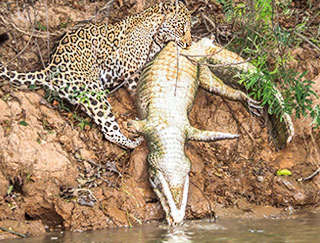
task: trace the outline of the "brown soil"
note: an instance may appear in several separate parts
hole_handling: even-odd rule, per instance
[[[147,149],[144,143],[133,151],[126,151],[104,140],[96,125],[84,125],[82,130],[78,124],[84,124],[89,119],[73,106],[71,111],[81,117],[81,123],[70,112],[59,109],[57,100],[49,104],[43,98],[45,91],[17,91],[6,84],[0,91],[0,226],[25,234],[34,235],[58,228],[74,231],[94,230],[110,227],[130,226],[136,223],[164,219],[164,213],[149,184],[146,161]],[[190,142],[186,144],[186,152],[192,162],[190,191],[186,215],[186,219],[197,219],[217,215],[221,217],[242,217],[285,216],[297,209],[320,205],[320,174],[311,180],[302,183],[297,180],[309,175],[319,167],[320,133],[311,131],[308,120],[295,120],[296,134],[292,143],[280,152],[276,152],[272,144],[268,140],[268,131],[260,120],[251,116],[241,104],[224,100],[200,89],[189,119],[198,128],[242,134],[239,139],[231,141],[209,142]],[[11,39],[0,48],[1,61],[13,68],[23,71],[41,68],[42,58],[45,62],[49,55],[47,46],[52,47],[54,36],[47,43],[47,38],[37,38],[31,35],[29,17],[33,20],[34,9],[38,10],[36,19],[41,23],[46,23],[46,15],[50,16],[47,28],[54,34],[61,30],[61,23],[65,23],[69,29],[77,21],[89,18],[95,14],[95,10],[105,5],[103,1],[85,2],[70,1],[48,1],[47,8],[44,1],[36,1],[35,6],[31,7],[26,4],[16,5],[17,1],[9,1],[0,4],[1,15],[12,19],[15,26],[1,22],[0,33],[8,32]],[[305,44],[295,51],[296,60],[291,65],[299,70],[310,69],[309,78],[316,82],[315,88],[320,96],[320,62],[314,51]],[[126,120],[136,117],[137,113],[133,101],[124,89],[120,89],[110,97],[110,102],[119,123],[124,126]],[[113,11],[109,11],[109,21],[114,21],[141,8],[141,3],[146,2],[150,5],[152,1],[140,1],[136,6],[133,1],[116,1],[112,7]],[[275,175],[278,169],[290,169],[292,176],[283,177]],[[0,239],[18,237],[12,234],[0,231]],[[122,131],[129,136],[133,136],[122,126]],[[97,15],[98,20],[103,18],[104,12]],[[32,34],[45,35],[46,31]]]

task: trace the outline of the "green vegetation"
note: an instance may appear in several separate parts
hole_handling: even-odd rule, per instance
[[[36,29],[42,31],[46,31],[47,29],[47,27],[43,25],[40,21],[37,21],[36,24]]]
[[[19,122],[19,125],[26,126],[28,126],[28,123],[25,121],[23,120]]]
[[[61,22],[59,26],[60,29],[66,29],[68,26],[69,25],[73,22],[72,18],[69,17],[66,22]]]
[[[75,111],[72,112],[69,108],[69,107],[65,106],[63,99],[61,99],[57,93],[50,90],[46,90],[46,93],[44,97],[49,103],[57,102],[58,108],[60,110],[62,110],[71,114],[72,114],[72,118],[76,121],[78,125],[81,129],[82,130],[87,126],[92,127],[90,122],[85,118],[84,118]],[[74,91],[73,94],[73,99],[75,99],[79,101],[79,103],[88,103],[90,107],[90,103],[89,94],[93,95],[95,94],[98,100],[100,100],[102,96],[110,92],[108,90],[104,90],[102,91],[84,91],[82,92],[78,91]],[[61,87],[62,90],[66,87]],[[54,79],[55,76],[50,77]]]
[[[312,102],[313,98],[318,98],[312,87],[313,82],[306,78],[307,70],[301,73],[289,68],[288,63],[293,60],[291,50],[306,42],[313,49],[320,52],[320,26],[314,23],[315,19],[320,15],[320,10],[316,8],[316,2],[311,0],[305,2],[304,9],[300,9],[294,8],[294,3],[290,0],[277,1],[267,0],[218,0],[222,7],[227,21],[232,25],[232,31],[234,38],[231,43],[230,46],[235,52],[252,59],[252,63],[257,67],[259,73],[252,73],[240,75],[240,82],[244,83],[255,99],[262,100],[262,104],[268,104],[270,114],[274,113],[281,116],[283,109],[286,113],[293,114],[298,118],[302,116],[308,116],[312,118],[314,127],[320,126],[320,107]],[[283,104],[274,102],[276,94],[274,88],[276,84],[282,90],[284,99]]]
[[[290,170],[286,169],[279,169],[276,174],[278,175],[276,176],[291,176],[292,174],[292,172]]]
[[[76,121],[77,124],[80,128],[82,130],[87,126],[91,127],[91,125],[89,121],[88,121],[80,115],[75,111],[72,112],[71,109],[64,104],[63,99],[60,98],[58,94],[52,91],[48,90],[46,90],[46,93],[44,98],[50,103],[57,102],[58,108],[59,110],[64,111],[68,113],[72,114],[72,118]]]

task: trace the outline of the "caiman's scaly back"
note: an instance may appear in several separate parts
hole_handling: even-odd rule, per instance
[[[147,62],[153,58],[165,45],[169,41],[176,41],[183,49],[191,43],[190,13],[182,1],[178,1],[178,6],[174,0],[167,0],[147,9],[139,14],[128,17],[118,23],[108,25],[103,23],[97,24],[91,23],[75,29],[64,35],[59,41],[49,63],[45,69],[39,71],[23,73],[8,70],[0,63],[0,78],[8,81],[15,86],[29,86],[33,85],[45,87],[57,93],[60,97],[68,100],[73,104],[80,104],[83,110],[99,125],[107,140],[128,148],[133,148],[140,144],[141,138],[134,141],[127,138],[122,134],[109,105],[107,98],[107,89],[111,89],[125,81],[130,92],[134,93],[141,70]]]
[[[195,43],[187,50],[178,49],[181,55],[177,56],[177,45],[171,41],[144,70],[138,83],[137,96],[137,103],[141,120],[128,122],[130,127],[145,136],[149,150],[149,154],[147,158],[150,182],[161,203],[166,215],[167,220],[170,225],[178,225],[182,223],[185,213],[189,183],[190,161],[183,151],[186,140],[211,141],[236,138],[240,135],[227,133],[200,130],[191,126],[188,119],[188,114],[191,108],[199,86],[211,92],[216,93],[229,99],[241,101],[256,115],[261,108],[258,102],[250,98],[243,92],[232,88],[226,85],[217,77],[211,71],[206,65],[198,65],[204,61],[213,62],[225,55],[224,61],[238,61],[243,59],[235,54],[222,49],[210,40],[205,38]],[[253,66],[244,62],[239,71],[246,72],[256,70]],[[192,63],[189,58],[193,59]]]

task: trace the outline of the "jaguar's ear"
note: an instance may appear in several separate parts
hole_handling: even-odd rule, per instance
[[[160,6],[160,13],[164,15],[166,15],[166,14],[175,12],[176,8],[176,0],[167,0],[165,1],[160,3],[159,8]],[[179,1],[181,0],[178,1],[179,5],[178,3],[178,7],[179,9],[181,4],[180,2],[184,3],[183,2],[185,1]]]
[[[168,11],[170,3],[172,6],[172,2],[171,4],[172,1],[164,1],[166,2],[162,2],[159,4],[160,12],[162,15],[166,15],[169,11]]]

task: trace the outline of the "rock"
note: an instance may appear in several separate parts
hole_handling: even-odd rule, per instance
[[[146,159],[148,154],[148,150],[145,145],[141,145],[132,152],[129,162],[130,165],[129,170],[129,174],[134,178],[136,182],[147,182],[148,180],[148,175]]]

